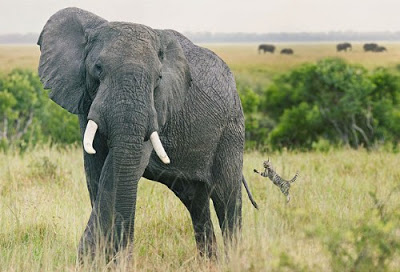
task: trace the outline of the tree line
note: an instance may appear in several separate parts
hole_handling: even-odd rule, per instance
[[[396,149],[400,138],[400,76],[398,72],[384,68],[379,68],[369,71],[360,65],[350,64],[339,58],[329,58],[313,63],[307,63],[276,77],[269,85],[258,89],[238,80],[237,86],[245,115],[246,135],[246,147],[252,149],[279,149],[283,148],[307,150],[312,149],[325,149],[334,146],[349,146],[355,148],[362,146],[368,148],[387,143]],[[57,144],[63,146],[80,142],[80,133],[77,117],[58,106],[48,98],[48,91],[44,90],[35,71],[16,69],[7,74],[0,75],[0,149],[5,150],[11,147],[16,147],[22,150],[35,145],[45,143]]]

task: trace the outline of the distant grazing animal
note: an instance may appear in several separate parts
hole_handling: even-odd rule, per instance
[[[378,44],[374,43],[367,43],[363,45],[363,48],[365,52],[370,51],[374,51],[378,46]]]
[[[261,44],[260,46],[259,44],[258,51],[259,55],[260,54],[262,50],[265,55],[265,51],[266,52],[274,53],[276,47],[274,45],[266,44]]]
[[[281,191],[287,198],[287,202],[291,201],[290,200],[290,196],[289,191],[291,184],[291,183],[295,182],[299,174],[298,170],[294,177],[290,180],[289,181],[285,180],[277,174],[273,168],[271,163],[268,158],[268,161],[264,161],[263,165],[265,169],[264,172],[260,172],[254,168],[254,172],[259,174],[264,177],[268,177],[275,185],[279,187]]]
[[[347,49],[352,50],[352,45],[350,43],[346,42],[344,43],[340,43],[336,45],[337,52],[344,51],[348,52],[346,51],[349,50]]]
[[[373,52],[385,52],[388,50],[383,46],[379,46],[374,49],[373,48]]]
[[[294,53],[293,49],[289,48],[285,48],[281,50],[280,53],[281,54],[285,54],[292,55]]]

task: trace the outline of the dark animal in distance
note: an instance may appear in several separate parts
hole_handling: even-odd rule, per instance
[[[262,51],[265,55],[266,52],[274,53],[274,52],[276,48],[274,45],[268,44],[260,44],[258,48],[258,53],[260,54]]]
[[[378,44],[374,43],[367,43],[363,45],[363,48],[365,52],[372,51],[374,51],[378,46]]]
[[[280,53],[281,54],[285,54],[290,55],[294,54],[294,53],[293,49],[289,48],[285,48],[281,50]]]
[[[374,47],[373,52],[385,52],[388,50],[383,46],[379,46],[375,48]]]
[[[179,198],[191,216],[197,248],[201,254],[211,257],[216,254],[216,240],[210,210],[210,199],[213,203],[225,243],[230,243],[241,228],[242,200],[242,184],[248,189],[243,173],[243,155],[245,136],[244,116],[234,77],[227,65],[216,55],[209,50],[198,46],[177,31],[155,29],[139,24],[123,22],[110,22],[92,13],[76,8],[66,8],[55,13],[45,24],[38,41],[41,53],[39,65],[39,75],[45,89],[51,89],[50,98],[68,111],[78,115],[83,139],[85,173],[92,209],[87,225],[79,244],[80,259],[85,256],[94,257],[100,244],[104,244],[107,259],[111,259],[121,251],[125,249],[130,257],[133,248],[134,228],[138,183],[141,177],[164,184]]]
[[[346,42],[344,43],[340,43],[336,45],[337,52],[343,51],[347,52],[348,50],[352,50],[352,45],[350,43]]]
[[[266,161],[263,162],[264,172],[260,172],[254,168],[254,172],[259,174],[264,177],[268,177],[275,185],[279,187],[281,191],[287,198],[287,202],[291,201],[290,200],[290,195],[289,191],[290,189],[291,183],[294,183],[298,177],[299,174],[298,170],[294,177],[290,180],[286,180],[279,176],[273,168],[273,167],[269,159]]]

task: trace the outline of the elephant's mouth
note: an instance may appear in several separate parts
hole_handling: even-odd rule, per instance
[[[83,142],[84,150],[89,154],[94,154],[97,152],[96,151],[93,147],[93,142],[98,126],[93,120],[89,120],[85,130]],[[152,132],[150,136],[150,140],[154,149],[156,153],[160,159],[164,164],[169,164],[170,160],[162,144],[158,134],[155,130],[154,132]]]

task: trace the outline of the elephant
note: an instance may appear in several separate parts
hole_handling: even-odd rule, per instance
[[[275,49],[275,46],[274,45],[266,44],[261,44],[260,46],[259,44],[258,51],[259,55],[260,54],[262,50],[265,55],[265,51],[266,52],[274,53]]]
[[[340,43],[336,45],[337,52],[343,51],[347,52],[348,48],[350,50],[352,50],[352,45],[350,43],[346,42],[344,43]]]
[[[365,52],[370,51],[374,51],[378,46],[378,44],[374,43],[367,43],[363,45],[363,48]]]
[[[281,50],[280,53],[281,54],[285,54],[290,55],[294,54],[294,53],[293,49],[289,48],[285,48]]]
[[[244,117],[234,78],[228,66],[212,51],[195,45],[183,35],[173,30],[154,29],[144,25],[125,22],[110,22],[90,12],[78,8],[70,7],[56,12],[45,24],[38,40],[41,52],[38,71],[44,89],[50,89],[49,97],[69,112],[78,115],[83,142],[84,166],[92,210],[78,247],[78,257],[97,255],[95,249],[102,240],[106,246],[106,257],[111,259],[119,252],[132,252],[138,182],[141,177],[164,184],[180,199],[190,214],[198,250],[202,256],[211,257],[216,255],[216,240],[210,214],[210,199],[212,199],[225,243],[230,243],[241,228],[242,201],[241,188],[243,182],[251,202],[257,208],[243,174],[244,126]]]
[[[376,52],[386,52],[387,51],[386,47],[382,46],[378,46],[371,51]]]

